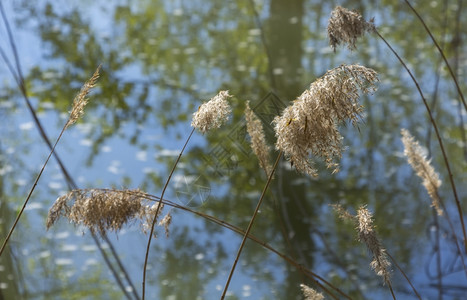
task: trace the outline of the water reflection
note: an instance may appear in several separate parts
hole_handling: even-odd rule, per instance
[[[328,2],[299,0],[241,1],[228,4],[217,1],[172,2],[155,0],[108,3],[100,1],[80,3],[18,1],[7,6],[9,20],[14,21],[17,43],[29,93],[52,139],[80,86],[101,62],[104,67],[98,88],[91,97],[83,122],[69,132],[58,149],[75,180],[83,187],[138,187],[157,196],[190,129],[191,115],[201,103],[226,88],[235,96],[231,102],[234,112],[229,125],[209,135],[197,135],[186,153],[171,185],[167,198],[245,229],[266,179],[250,149],[243,116],[245,101],[250,100],[266,129],[268,141],[274,144],[274,136],[270,123],[274,115],[298,96],[315,79],[340,63],[359,62],[380,72],[381,83],[377,94],[363,99],[367,115],[359,130],[344,125],[342,131],[348,148],[342,160],[340,173],[334,176],[320,164],[318,180],[294,172],[287,161],[282,163],[252,232],[258,238],[324,277],[355,299],[389,298],[389,292],[369,268],[370,257],[357,241],[354,227],[338,219],[328,205],[339,202],[354,211],[364,203],[374,212],[378,231],[386,248],[415,281],[422,294],[432,298],[438,296],[437,279],[424,274],[420,266],[433,269],[436,241],[426,234],[430,226],[449,233],[446,225],[432,216],[427,195],[401,155],[400,127],[410,128],[433,153],[433,162],[446,179],[441,191],[449,205],[453,205],[445,171],[436,143],[425,141],[429,125],[411,84],[377,39],[370,36],[361,40],[358,50],[351,53],[344,49],[332,52],[326,39],[326,23],[333,6]],[[43,227],[46,211],[66,186],[57,166],[52,165],[43,179],[26,218],[11,244],[11,250],[1,257],[0,292],[7,299],[53,297],[123,298],[125,294],[118,286],[89,234],[63,223],[50,234]],[[166,299],[219,298],[241,237],[204,219],[185,212],[174,211],[170,237],[166,239],[161,231],[151,252],[148,297]],[[2,84],[0,114],[11,116],[19,134],[2,129],[0,148],[0,191],[2,195],[0,233],[4,236],[46,151],[11,79]],[[301,299],[300,283],[314,284],[296,268],[253,242],[248,241],[232,286],[233,298]],[[396,1],[373,4],[366,1],[345,1],[345,7],[359,9],[364,16],[376,16],[376,22],[413,66],[426,92],[435,95],[432,83],[438,69],[436,55],[414,17]],[[455,178],[459,185],[466,180],[465,162],[462,158],[461,132],[456,124],[457,108],[441,98],[434,102],[438,122],[445,136]],[[146,237],[130,226],[129,232],[110,237],[139,294]],[[420,12],[431,20],[430,25],[435,33],[462,31],[454,22],[443,22],[444,12],[433,6],[420,3]],[[459,262],[453,262],[453,276],[445,276],[444,296],[453,298],[459,290],[449,289],[450,284],[465,287],[465,279],[458,275]],[[447,99],[457,97],[444,73],[440,73],[440,86],[437,92]],[[402,297],[411,292],[400,274],[394,271],[394,289]],[[445,14],[454,14],[457,8],[449,4]],[[452,245],[448,237],[439,237],[444,244]],[[36,42],[32,47],[26,42],[31,35]],[[461,188],[460,197],[465,200],[467,191]],[[135,298],[131,286],[126,297]]]

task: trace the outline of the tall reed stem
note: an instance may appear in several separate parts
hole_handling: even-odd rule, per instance
[[[432,33],[420,15],[415,9],[409,2],[408,0],[404,0],[409,7],[414,13],[420,21],[430,37],[433,43],[439,52],[443,59],[447,67],[455,85],[458,93],[461,99],[461,101],[466,111],[467,111],[467,105],[463,94],[457,80],[456,76],[449,63],[443,51],[437,42]]]
[[[157,218],[161,205],[160,205],[168,185],[170,181],[178,163],[179,162],[184,151],[196,128],[193,128],[182,149],[170,173],[164,186],[160,197],[159,204],[157,207],[152,224],[150,233],[147,246],[145,257],[145,260],[143,270],[142,293],[142,299],[144,300],[145,298],[145,291],[146,273],[150,247],[154,231],[155,225],[157,221]]]
[[[231,269],[221,297],[221,299],[224,299],[237,264],[247,238],[252,227],[267,190],[272,180],[274,173],[281,158],[283,152],[281,151],[278,156],[271,172],[269,175],[268,180],[263,190],[254,212],[251,218],[242,240],[239,248],[234,262]]]
[[[412,80],[415,84],[418,91],[422,99],[429,116],[430,120],[435,131],[436,136],[438,140],[446,168],[448,172],[448,175],[451,186],[456,204],[462,228],[463,235],[464,241],[464,248],[467,254],[467,236],[463,216],[462,210],[453,176],[449,162],[439,130],[430,108],[426,99],[416,79],[401,57],[399,55],[386,40],[376,29],[374,31],[383,41],[397,58],[404,68],[408,73]]]

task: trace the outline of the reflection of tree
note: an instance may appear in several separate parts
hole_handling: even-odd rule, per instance
[[[42,8],[29,4],[31,19],[39,22],[37,27],[52,63],[48,67],[36,66],[28,75],[27,81],[40,103],[53,99],[55,107],[62,112],[68,109],[71,89],[62,88],[78,86],[98,63],[103,62],[104,70],[96,103],[91,101],[88,114],[99,115],[90,137],[94,142],[94,155],[106,139],[116,134],[125,122],[136,122],[142,125],[154,122],[168,128],[187,121],[201,99],[210,97],[220,89],[228,89],[239,98],[231,100],[235,109],[231,126],[206,137],[208,145],[205,149],[196,148],[183,157],[189,174],[199,174],[212,187],[212,196],[202,208],[218,217],[245,227],[265,180],[254,157],[243,148],[244,140],[232,139],[231,132],[242,121],[243,101],[248,98],[255,104],[271,90],[285,103],[294,99],[313,80],[332,67],[331,61],[349,60],[362,62],[379,71],[382,83],[376,96],[363,99],[368,115],[358,134],[345,129],[345,143],[349,148],[343,159],[341,173],[333,177],[321,167],[320,179],[312,180],[297,174],[284,164],[278,172],[274,185],[252,232],[281,249],[309,268],[319,267],[330,273],[333,281],[344,288],[358,293],[358,285],[348,278],[361,278],[375,289],[379,283],[367,270],[367,258],[355,241],[353,229],[335,218],[326,205],[338,201],[349,207],[357,208],[361,203],[370,203],[383,241],[391,253],[410,269],[410,263],[422,242],[429,247],[423,234],[431,217],[425,195],[417,180],[408,176],[405,161],[394,154],[401,151],[399,127],[411,127],[422,136],[427,132],[426,118],[410,83],[400,80],[402,72],[378,42],[369,37],[362,41],[362,51],[345,58],[347,51],[339,49],[335,56],[326,52],[324,37],[326,19],[332,8],[318,1],[295,1],[272,0],[265,5],[244,0],[228,6],[216,1],[197,1],[176,5],[163,1],[134,1],[111,9],[113,28],[107,37],[99,35],[92,22],[77,10],[62,12],[49,4]],[[384,1],[385,8],[378,7],[370,12],[377,15],[376,22],[388,30],[388,37],[395,42],[421,79],[423,89],[430,91],[435,58],[421,28],[413,25],[415,21],[402,7],[390,1]],[[449,138],[447,148],[454,163],[456,180],[465,179],[465,165],[461,159],[462,149],[455,144],[461,139],[461,131],[452,124],[453,111],[445,99],[439,99],[435,108],[437,120]],[[230,150],[226,160],[228,179],[222,177],[202,159],[219,147]],[[283,281],[277,283],[282,297],[298,295],[301,276],[287,265]],[[420,5],[421,14],[433,17],[433,32],[440,35],[455,27],[450,20],[443,29],[442,15],[429,5]],[[265,263],[262,259],[265,250],[247,245],[244,253],[254,274],[261,274]],[[174,246],[170,250],[175,266],[189,265],[193,258]],[[154,147],[141,139],[137,130],[123,138],[142,147]],[[374,9],[365,1],[346,1],[348,7]],[[452,95],[447,82],[442,78],[439,92],[447,99]],[[193,239],[186,233],[172,237],[175,246],[182,239]],[[189,283],[202,285],[203,277],[199,276]],[[439,163],[437,149],[433,146],[434,164]],[[463,47],[457,45],[447,47],[448,53]],[[206,231],[214,232],[220,229],[206,224]],[[197,266],[193,271],[202,273],[203,267]],[[399,234],[410,231],[410,237]]]

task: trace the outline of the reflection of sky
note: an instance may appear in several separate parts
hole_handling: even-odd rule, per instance
[[[175,161],[184,141],[172,138],[173,130],[165,131],[159,126],[148,124],[138,125],[131,123],[124,124],[118,133],[107,140],[100,147],[90,166],[85,164],[92,152],[93,141],[86,137],[93,130],[93,118],[99,118],[99,110],[107,108],[99,108],[94,112],[87,112],[85,117],[89,122],[80,121],[65,132],[56,150],[70,173],[80,187],[123,187],[122,177],[131,178],[131,185],[124,188],[134,188],[139,186],[148,173],[166,172],[166,166],[157,161],[162,158]],[[63,220],[48,232],[45,231],[44,216],[56,198],[66,192],[67,185],[55,161],[52,159],[45,171],[23,217],[29,221],[34,228],[34,235],[47,238],[49,242],[45,249],[38,243],[29,243],[20,250],[23,257],[31,257],[40,261],[46,261],[51,269],[64,268],[64,275],[71,280],[77,280],[98,265],[104,268],[102,257],[84,229],[66,225],[67,221]],[[28,138],[27,155],[18,152],[16,141],[9,145],[10,140],[2,141],[2,146],[6,147],[8,156],[20,155],[25,164],[29,166],[28,170],[23,172],[13,172],[13,166],[8,163],[0,167],[1,176],[12,175],[23,191],[20,195],[25,194],[32,184],[31,172],[37,172],[48,153],[48,149],[40,138],[30,115],[24,106],[23,99],[18,98],[19,109],[8,116],[12,139],[15,131]],[[141,267],[148,235],[140,234],[138,224],[125,227],[117,236],[113,234],[109,235],[120,256],[126,258],[124,263],[135,285],[139,290],[141,283]],[[45,67],[51,63],[42,57],[40,38],[30,31],[24,31],[14,27],[14,33],[24,74],[33,66]],[[173,179],[165,197],[173,197],[174,202],[184,204],[194,208],[209,200],[210,187],[201,186],[198,191],[197,199],[193,199],[192,190],[184,191],[195,179],[177,175]],[[97,6],[86,6],[85,13],[99,33],[99,37],[103,39],[115,34],[111,18],[113,8],[106,4],[105,13]],[[40,106],[46,110],[38,115],[51,141],[55,141],[61,126],[65,123],[67,115],[54,112],[53,101]],[[256,286],[252,291],[252,282],[248,276],[243,276],[239,267],[230,290],[243,297],[259,297]],[[174,222],[177,226],[202,227],[203,221],[187,213],[174,214]],[[139,139],[151,145],[158,144],[165,148],[159,150],[152,147],[141,149],[136,145],[129,144],[126,138],[120,138],[121,135],[130,136],[137,128],[140,132]],[[220,293],[228,273],[226,268],[219,277],[207,286],[206,296]],[[143,78],[137,65],[125,69],[123,73],[125,78],[137,79]],[[240,241],[239,237],[231,233],[225,233],[233,243],[227,244],[227,253],[234,253]],[[195,133],[186,151],[195,145],[203,144],[204,137]],[[1,79],[13,86],[13,82],[3,63],[1,65],[2,75]],[[163,247],[171,245],[160,231],[160,237],[152,243]],[[20,226],[15,233],[18,240],[27,235],[24,226]],[[184,124],[180,124],[177,130],[188,133],[191,128],[189,121]],[[192,259],[203,262],[209,253],[197,253]],[[156,297],[157,288],[150,286],[147,293],[150,298]],[[160,264],[165,262],[154,253],[150,253],[150,258]],[[7,15],[14,16],[14,9],[5,2]],[[37,289],[48,289],[47,280],[42,280]],[[90,101],[98,101],[90,92]],[[8,102],[2,102],[2,107],[9,107]],[[199,235],[198,239],[205,239],[209,236]],[[175,8],[174,15],[183,13]],[[158,195],[161,191],[146,191]],[[2,31],[2,38],[6,40],[6,33]],[[41,279],[34,277],[31,283]],[[33,106],[38,107],[33,97]],[[55,244],[59,246],[49,250]],[[109,280],[114,280],[109,273]]]
[[[140,130],[140,140],[147,141],[150,146],[145,150],[128,143],[126,138],[115,135],[100,146],[99,154],[95,156],[90,167],[85,164],[90,154],[94,142],[86,137],[92,131],[93,119],[98,118],[104,107],[100,107],[93,112],[86,112],[86,122],[81,121],[66,132],[57,149],[66,166],[81,187],[124,187],[123,177],[131,178],[130,188],[138,187],[148,173],[166,171],[166,166],[157,161],[160,157],[174,162],[187,136],[175,140],[173,131],[165,131],[155,124],[138,125],[131,123],[123,124],[120,134],[130,136],[136,129]],[[66,185],[53,159],[40,182],[39,187],[27,209],[27,215],[38,236],[44,236],[57,243],[59,247],[49,250],[40,249],[38,244],[31,243],[21,251],[24,256],[29,255],[39,259],[53,258],[56,267],[69,267],[68,276],[76,279],[86,270],[90,270],[97,264],[102,264],[102,258],[89,239],[89,234],[81,235],[83,229],[66,226],[66,220],[60,223],[47,234],[43,228],[44,216],[54,199],[66,190]],[[21,186],[22,194],[26,193],[33,179],[31,174],[38,171],[47,154],[47,149],[38,136],[34,124],[21,99],[13,99],[21,109],[6,117],[11,125],[0,130],[9,131],[9,137],[18,132],[19,137],[23,137],[27,146],[17,145],[18,141],[1,141],[9,158],[19,154],[27,166],[25,170],[17,171],[14,164],[6,163],[0,167],[0,176],[8,175]],[[121,256],[126,258],[125,265],[129,270],[135,285],[139,288],[140,284],[142,258],[147,237],[139,233],[138,224],[127,228],[115,238],[115,234],[111,236]],[[37,64],[43,67],[53,63],[42,58],[40,39],[30,32],[15,28],[15,37],[19,50],[24,73]],[[106,4],[105,9],[98,6],[86,6],[83,11],[103,40],[116,34],[111,18],[113,7]],[[192,208],[200,204],[188,196],[194,192],[187,188],[197,179],[176,174],[173,179],[167,195],[174,202],[187,204]],[[46,111],[39,116],[53,142],[58,133],[59,128],[65,121],[66,115],[58,115],[53,109],[53,104],[41,105]],[[249,276],[242,276],[241,272],[237,272],[231,289],[239,295],[256,299],[257,283],[251,281]],[[174,226],[202,227],[202,222],[188,213],[181,213],[174,216]],[[374,168],[389,177],[397,171],[393,169],[384,170],[384,155],[376,150],[373,154]],[[127,68],[116,76],[129,80],[143,79],[140,66],[135,65]],[[240,240],[238,236],[227,231],[224,240],[232,241],[226,250],[230,254],[235,253]],[[228,269],[205,288],[219,293],[224,283]],[[0,64],[1,80],[12,86],[13,82],[4,64]],[[330,49],[306,44],[304,52],[311,53],[317,51],[328,54]],[[197,144],[203,144],[204,138],[196,132],[187,150]],[[189,121],[173,130],[188,133],[190,126]],[[402,94],[401,90],[394,89],[393,93],[403,101],[408,101],[409,96]],[[198,253],[192,258],[198,262],[208,257],[207,253]],[[154,242],[163,246],[170,246],[163,236]],[[8,15],[13,16],[14,12],[10,2],[5,3]],[[200,82],[198,88],[202,90],[214,82]],[[174,16],[181,17],[184,12],[174,6]],[[172,50],[193,53],[197,49],[189,48]],[[248,33],[253,37],[258,37],[258,29],[251,29]],[[210,187],[200,191],[200,200],[204,197]],[[383,141],[394,137],[384,134],[378,138]],[[16,150],[26,148],[29,152],[25,156]],[[402,109],[396,102],[391,113]],[[2,38],[6,41],[6,34],[2,26],[0,33]],[[237,70],[246,71],[248,66],[238,65]],[[325,264],[317,268],[328,271],[329,266]],[[321,61],[321,69],[327,69],[326,61]],[[351,164],[344,155],[342,165]],[[159,150],[151,146],[159,144],[165,148]],[[12,106],[2,101],[0,108]],[[336,176],[345,177],[347,169]],[[274,74],[280,74],[282,69],[274,69]],[[345,141],[352,148],[352,138]],[[147,191],[158,196],[160,191]],[[162,258],[158,258],[157,264],[163,264]],[[384,176],[373,180],[387,180]],[[363,175],[357,186],[365,180]],[[207,239],[207,236],[201,235],[199,239]],[[406,176],[394,176],[400,180]],[[97,100],[91,94],[91,101]],[[264,285],[264,291],[268,290],[268,286]],[[456,212],[452,210],[451,215],[455,216]],[[426,278],[417,278],[422,282]],[[155,292],[151,286],[150,293]]]

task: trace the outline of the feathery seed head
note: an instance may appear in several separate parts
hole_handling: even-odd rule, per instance
[[[146,199],[145,194],[138,190],[111,190],[84,189],[80,190],[73,190],[63,196],[59,197],[49,211],[47,222],[47,230],[62,216],[64,216],[77,225],[83,225],[87,227],[94,233],[98,232],[102,235],[105,235],[107,231],[118,231],[127,223],[133,220],[139,219],[143,221],[152,220],[154,217],[154,210],[150,207],[143,204]]]
[[[324,298],[324,296],[320,293],[311,288],[304,284],[300,284],[305,300],[323,300]]]
[[[442,215],[443,211],[441,207],[441,201],[439,197],[438,190],[442,183],[440,179],[438,174],[431,165],[431,161],[427,159],[422,148],[419,144],[409,132],[408,130],[402,128],[401,133],[402,137],[402,141],[404,145],[404,154],[407,158],[409,163],[418,176],[423,180],[423,185],[427,191],[429,195],[432,200],[432,206],[434,206],[438,214],[438,215]]]
[[[363,108],[358,102],[359,93],[370,93],[376,90],[377,74],[374,70],[356,64],[354,65],[343,65],[331,70],[311,84],[309,89],[303,92],[293,104],[285,109],[282,114],[274,119],[276,138],[276,149],[283,151],[285,155],[293,164],[298,171],[317,177],[317,172],[309,158],[311,154],[322,157],[326,163],[328,168],[338,171],[338,161],[343,150],[342,137],[337,128],[339,123],[349,120],[355,127],[361,116]]]
[[[358,37],[363,36],[367,32],[372,32],[375,30],[375,26],[372,20],[370,22],[366,22],[360,14],[355,11],[351,11],[340,6],[337,6],[332,12],[327,29],[331,47],[335,50],[337,46],[342,43],[346,44],[351,51],[356,49],[355,43]]]
[[[207,102],[202,104],[199,108],[197,112],[193,113],[193,117],[191,125],[196,128],[204,134],[206,132],[213,128],[218,128],[224,123],[228,120],[228,117],[231,112],[231,109],[228,103],[227,99],[232,96],[226,91],[220,91],[216,96],[212,98]]]
[[[172,217],[170,213],[170,212],[159,222],[159,226],[164,226],[166,237],[169,237],[169,227],[172,221]]]
[[[373,255],[373,259],[370,265],[377,275],[382,277],[385,283],[390,283],[390,267],[391,265],[387,257],[386,250],[382,247],[380,242],[374,230],[373,223],[373,219],[372,215],[366,207],[362,205],[359,209],[357,213],[357,229],[359,236],[359,240],[364,243],[365,243],[368,249]]]
[[[252,149],[257,157],[258,157],[261,168],[265,171],[267,177],[269,176],[272,170],[272,165],[270,164],[269,153],[270,149],[266,142],[263,127],[261,122],[255,114],[251,109],[249,105],[249,100],[246,104],[245,113],[247,130],[251,138],[251,145]]]
[[[88,102],[87,96],[89,92],[96,84],[97,80],[99,77],[99,73],[101,66],[100,64],[92,76],[83,86],[80,91],[74,99],[73,104],[72,110],[71,110],[69,118],[65,126],[65,130],[66,129],[77,121],[84,113],[84,108]]]

